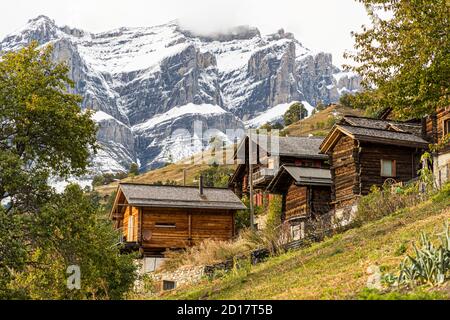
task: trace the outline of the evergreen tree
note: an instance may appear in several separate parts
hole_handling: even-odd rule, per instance
[[[297,102],[297,103],[292,104],[286,112],[283,117],[285,126],[288,126],[298,121],[307,117],[308,116],[308,112],[302,103]]]

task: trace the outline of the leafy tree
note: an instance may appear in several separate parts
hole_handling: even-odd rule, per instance
[[[363,26],[361,33],[354,33],[356,54],[345,54],[357,63],[352,69],[363,76],[363,84],[369,91],[360,96],[367,100],[367,105],[372,112],[392,106],[394,116],[401,118],[419,117],[429,113],[440,107],[445,107],[449,105],[450,50],[450,25],[448,0],[442,0],[430,1],[424,0],[358,0],[364,4],[373,26]]]
[[[0,183],[0,200],[10,198],[13,207],[17,205],[22,209],[40,199],[45,199],[49,189],[46,185],[47,178],[51,174],[62,176],[79,175],[86,172],[90,150],[96,150],[96,125],[91,119],[91,112],[82,113],[79,106],[81,96],[66,93],[66,88],[74,84],[67,76],[68,68],[65,64],[55,64],[51,59],[51,46],[39,51],[35,42],[17,52],[4,54],[0,60],[0,160],[2,169]]]
[[[283,117],[285,125],[287,126],[307,117],[308,113],[306,109],[302,103],[297,102],[297,103],[292,104],[286,112]]]
[[[40,214],[28,218],[32,224],[30,232],[34,241],[31,245],[37,244],[22,271],[16,274],[9,287],[16,292],[26,293],[26,298],[37,299],[119,299],[133,287],[136,268],[131,260],[135,257],[131,255],[121,255],[118,246],[113,245],[118,242],[118,234],[113,228],[107,216],[102,212],[98,196],[85,194],[78,185],[69,185],[63,194],[54,194],[49,202],[41,208]],[[81,275],[81,290],[70,290],[67,286],[67,267],[72,265],[80,266]]]
[[[128,173],[129,176],[135,176],[139,175],[139,168],[138,164],[134,163],[133,162],[130,166]]]
[[[66,92],[74,83],[67,76],[68,66],[52,62],[52,47],[39,49],[36,42],[31,45],[16,52],[3,54],[0,61],[0,298],[119,298],[130,288],[134,274],[131,258],[126,256],[119,257],[118,248],[114,246],[116,235],[109,221],[100,217],[98,200],[85,195],[79,187],[69,187],[63,195],[58,195],[46,184],[51,175],[63,177],[85,174],[91,151],[96,152],[96,126],[89,112],[82,112],[79,105],[83,98]],[[82,289],[68,292],[65,281],[67,276],[66,269],[69,264],[79,264],[82,272]]]
[[[203,180],[204,186],[209,187],[228,187],[228,182],[230,175],[233,173],[234,169],[226,166],[220,166],[216,164],[212,164],[206,169],[201,171],[196,177],[198,180],[201,174],[203,176]]]
[[[357,98],[357,96],[352,94],[346,93],[339,98],[339,104],[345,107],[352,108],[357,108],[357,104],[355,103]],[[363,107],[365,107],[364,105]]]

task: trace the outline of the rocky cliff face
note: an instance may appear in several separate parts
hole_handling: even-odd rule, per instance
[[[198,137],[193,131],[194,124],[200,120],[203,124],[203,129],[220,136],[223,141],[231,141],[234,137],[226,135],[226,129],[243,129],[245,125],[259,125],[258,118],[267,121],[277,120],[292,101],[303,101],[309,109],[320,101],[324,103],[336,102],[342,93],[358,91],[360,82],[359,76],[344,72],[333,66],[331,54],[315,53],[306,48],[289,33],[282,31],[263,37],[257,29],[243,26],[235,28],[224,34],[198,35],[183,29],[175,22],[149,28],[123,28],[99,34],[94,34],[65,26],[60,28],[48,17],[40,16],[32,20],[22,29],[6,37],[0,44],[0,51],[16,50],[34,40],[43,45],[50,44],[54,45],[54,60],[67,62],[70,68],[70,75],[75,83],[74,92],[84,96],[82,107],[95,110],[94,120],[99,123],[98,139],[103,148],[93,159],[93,170],[99,172],[118,171],[125,170],[133,162],[139,163],[142,171],[159,166],[168,161],[175,161],[199,151],[207,145],[211,137]]]

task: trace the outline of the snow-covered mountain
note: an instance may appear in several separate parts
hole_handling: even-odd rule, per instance
[[[113,172],[126,170],[132,162],[139,163],[143,171],[160,166],[168,161],[175,161],[200,151],[209,141],[210,137],[199,137],[193,134],[193,128],[196,121],[202,121],[204,130],[213,130],[225,141],[234,138],[226,135],[226,129],[243,129],[245,125],[254,126],[279,119],[293,101],[302,101],[310,109],[320,101],[324,103],[336,102],[342,93],[359,90],[360,82],[359,76],[344,72],[333,65],[331,54],[312,51],[306,48],[290,34],[281,30],[274,34],[263,36],[257,29],[243,26],[231,29],[227,33],[201,36],[183,29],[175,22],[144,28],[124,28],[96,34],[65,26],[57,26],[54,21],[43,15],[31,20],[21,29],[7,36],[0,44],[0,51],[16,50],[34,40],[43,45],[50,44],[54,46],[54,60],[65,61],[70,65],[70,76],[75,82],[74,92],[84,96],[82,107],[95,110],[94,119],[101,126],[97,137],[103,148],[93,159],[95,172]],[[191,133],[191,140],[175,133],[184,129]]]

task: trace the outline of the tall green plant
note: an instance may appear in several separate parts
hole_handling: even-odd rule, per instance
[[[400,265],[400,270],[398,276],[390,274],[385,276],[385,280],[390,284],[413,286],[427,284],[432,286],[441,284],[448,280],[450,275],[450,233],[448,220],[444,226],[444,230],[439,236],[440,243],[438,247],[434,245],[427,234],[421,233],[419,245],[413,244],[414,255],[408,255]]]

